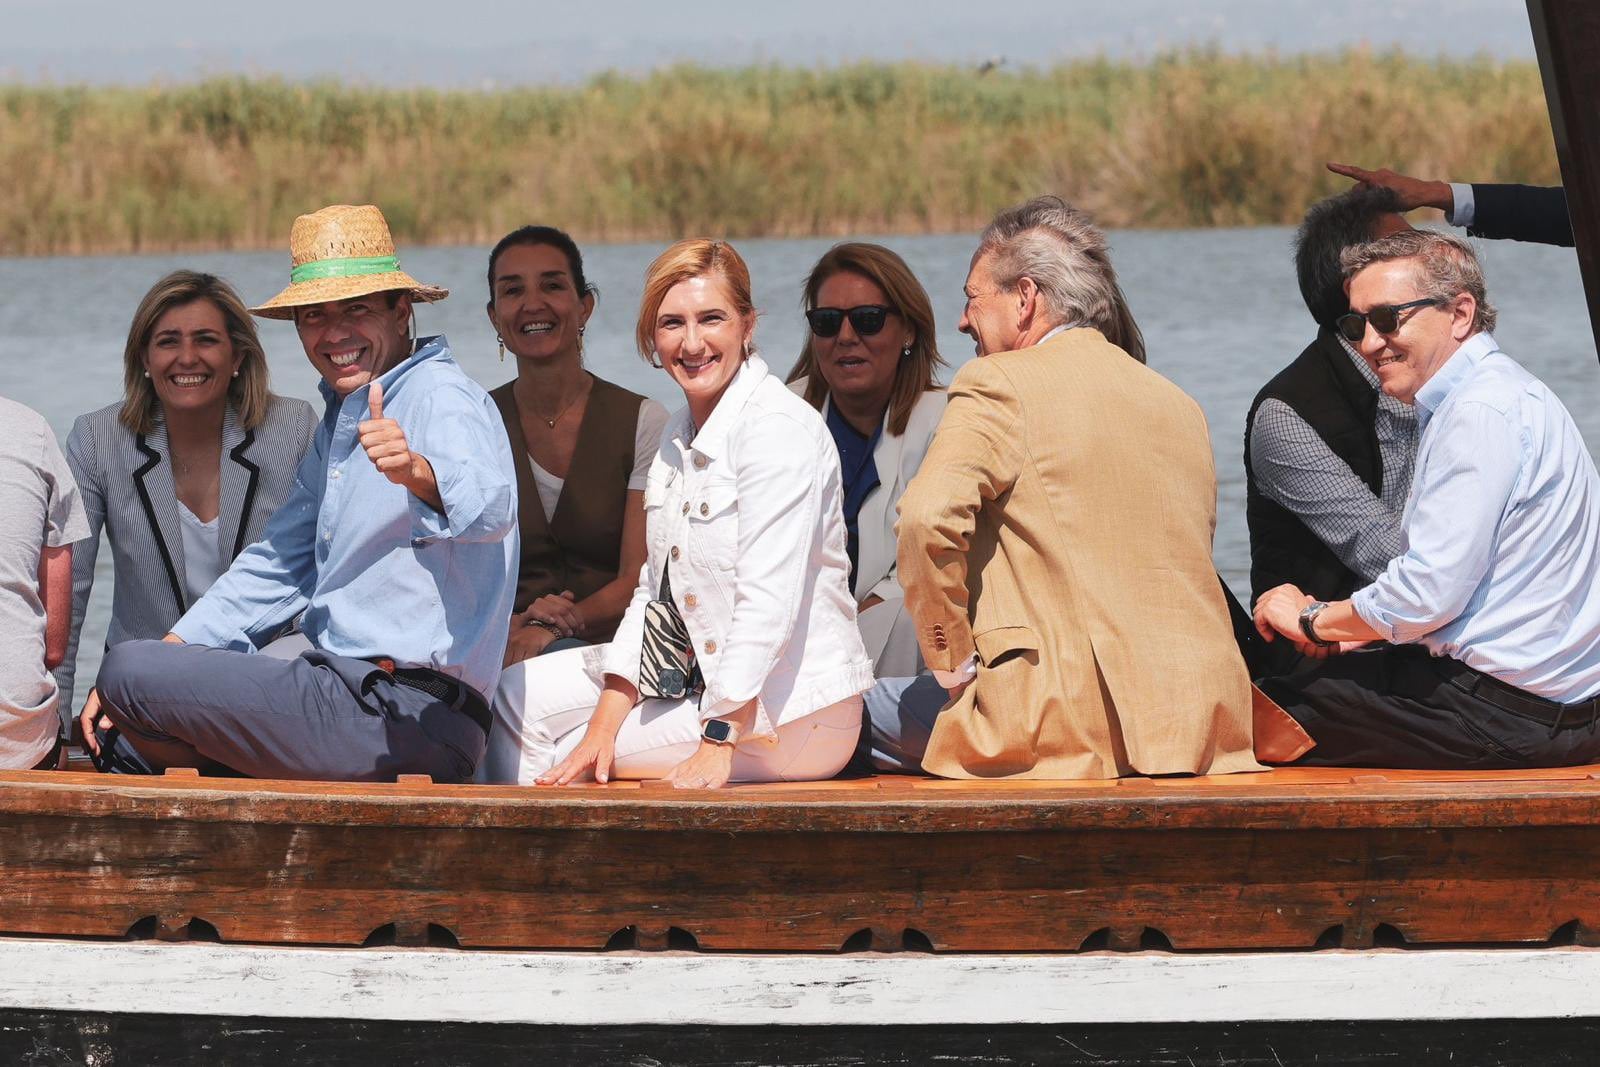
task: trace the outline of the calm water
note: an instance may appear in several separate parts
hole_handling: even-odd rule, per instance
[[[1248,550],[1243,507],[1242,432],[1248,404],[1261,383],[1302,349],[1314,332],[1290,270],[1290,230],[1266,229],[1115,233],[1112,248],[1128,298],[1147,339],[1151,364],[1198,399],[1210,421],[1220,483],[1215,559],[1224,576],[1241,595],[1247,588]],[[121,352],[129,317],[143,293],[163,272],[182,266],[214,271],[232,280],[249,302],[267,298],[287,280],[287,255],[279,253],[223,253],[170,256],[0,260],[0,393],[42,411],[63,441],[76,415],[111,402],[120,394]],[[1592,449],[1600,439],[1600,377],[1574,253],[1569,250],[1502,242],[1482,245],[1492,300],[1502,311],[1497,336],[1504,348],[1547,382],[1571,409]],[[660,246],[593,246],[585,264],[602,295],[586,336],[588,364],[596,373],[676,407],[680,398],[665,375],[638,360],[631,340],[643,269]],[[419,308],[419,332],[447,334],[464,368],[487,388],[506,381],[514,371],[497,362],[494,335],[484,314],[486,249],[434,248],[405,252],[401,261],[415,277],[451,288],[451,299]],[[756,340],[773,366],[785,372],[802,344],[799,285],[829,240],[740,241],[751,268],[762,316]],[[905,257],[931,293],[940,327],[940,346],[953,368],[972,357],[971,342],[955,330],[972,236],[885,238]],[[261,321],[276,391],[318,403],[314,379],[290,324]],[[80,656],[80,678],[95,676],[110,602],[109,553],[103,553]]]

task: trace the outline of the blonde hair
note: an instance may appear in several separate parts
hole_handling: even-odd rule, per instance
[[[269,376],[263,349],[253,321],[240,297],[228,282],[212,274],[178,269],[159,280],[143,297],[130,324],[125,350],[124,397],[118,420],[134,434],[149,434],[153,429],[158,398],[151,380],[145,376],[143,360],[158,321],[169,310],[201,300],[209,300],[221,313],[235,355],[241,357],[238,376],[229,381],[228,396],[242,429],[253,429],[265,419],[270,403]]]
[[[643,293],[636,329],[636,345],[642,358],[653,363],[655,322],[661,304],[672,287],[683,281],[712,274],[720,274],[726,282],[738,314],[749,319],[755,315],[748,267],[738,252],[723,240],[684,239],[668,247],[647,268]]]
[[[899,359],[887,412],[887,430],[897,437],[905,432],[912,410],[924,392],[939,388],[934,369],[946,365],[936,347],[936,325],[929,296],[903,259],[887,247],[871,243],[847,242],[833,246],[814,266],[804,286],[802,303],[805,310],[815,309],[822,284],[838,273],[853,273],[874,282],[884,293],[891,309],[911,326],[914,334],[910,354]],[[791,383],[803,377],[807,379],[803,398],[820,411],[829,389],[818,369],[814,335],[808,330],[806,343],[787,380]]]

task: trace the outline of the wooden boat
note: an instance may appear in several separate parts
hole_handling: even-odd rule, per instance
[[[934,1056],[998,1063],[1285,1062],[1591,1062],[1600,1030],[1600,766],[1497,773],[1282,769],[1249,776],[1077,783],[980,783],[878,778],[690,793],[630,782],[556,792],[404,781],[381,786],[0,772],[0,1059],[9,1062],[347,1062],[383,1050],[404,1063],[591,1062],[922,1062]],[[1528,0],[1593,318],[1600,338],[1600,65],[1600,10],[1580,0]]]

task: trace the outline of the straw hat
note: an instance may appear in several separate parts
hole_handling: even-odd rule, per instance
[[[414,301],[431,302],[448,297],[448,289],[420,283],[400,269],[391,234],[382,213],[373,205],[336,205],[296,218],[291,231],[291,284],[275,297],[250,311],[259,317],[292,320],[293,308],[393,290],[407,290]]]

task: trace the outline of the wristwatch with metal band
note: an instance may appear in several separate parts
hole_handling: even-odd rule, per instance
[[[738,729],[729,721],[718,719],[711,719],[704,723],[702,733],[703,740],[720,745],[736,745],[738,736]]]
[[[1315,620],[1328,606],[1326,602],[1316,601],[1306,606],[1299,615],[1299,622],[1302,632],[1310,642],[1320,647],[1332,647],[1336,642],[1323,639],[1315,633]]]

